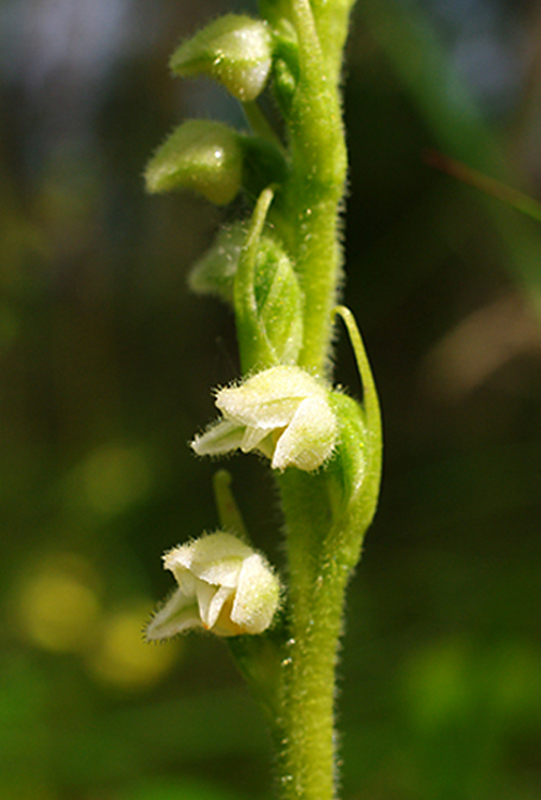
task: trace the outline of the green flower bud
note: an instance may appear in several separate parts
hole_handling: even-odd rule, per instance
[[[290,260],[279,243],[268,235],[262,235],[260,242],[260,248],[256,258],[254,289],[259,322],[279,364],[295,364],[302,346],[303,330],[303,296],[297,277]]]
[[[193,266],[188,278],[188,282],[191,289],[198,294],[208,294],[216,296],[232,306],[234,291],[234,279],[243,245],[246,238],[246,226],[242,223],[237,223],[232,226],[221,230],[212,246]]]
[[[287,36],[280,36],[277,40],[276,45],[276,49],[273,67],[274,89],[275,96],[283,113],[288,114],[298,85],[300,70],[299,63],[298,48],[296,40]]]
[[[291,68],[288,62],[282,58],[277,58],[274,69],[274,86],[276,98],[283,113],[289,113],[291,105],[297,86],[297,77]]]
[[[257,322],[275,354],[276,361],[285,364],[295,364],[302,344],[303,322],[303,296],[297,277],[290,260],[280,243],[271,233],[264,233],[260,237],[254,272],[254,292],[257,315]],[[221,231],[211,249],[195,264],[189,277],[189,285],[196,293],[216,295],[230,305],[234,305],[234,280],[247,232],[245,223],[239,223]]]
[[[180,125],[159,148],[148,164],[145,173],[147,190],[152,193],[159,193],[179,189],[190,189],[199,193],[216,205],[224,205],[232,201],[240,190],[242,183],[243,151],[240,143],[241,135],[223,123],[204,120],[189,120]]]
[[[271,65],[271,35],[267,26],[264,22],[244,16],[229,14],[214,21],[177,49],[171,60],[171,69],[182,77],[203,73],[208,75],[222,83],[233,95],[243,102],[253,101],[261,92],[267,80]]]

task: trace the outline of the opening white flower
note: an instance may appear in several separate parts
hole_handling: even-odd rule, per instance
[[[280,583],[265,558],[235,536],[222,532],[216,532],[170,550],[164,557],[164,568],[172,570],[179,587],[160,610],[153,617],[146,629],[146,640],[157,640],[171,637],[189,629],[200,627],[222,636],[230,636],[261,633],[269,627],[279,604],[280,594]]]
[[[258,451],[270,459],[272,468],[280,470],[293,466],[305,471],[314,471],[327,460],[333,451],[337,434],[337,421],[328,401],[328,389],[309,373],[297,366],[277,366],[256,374],[241,385],[219,390],[216,394],[216,405],[222,413],[222,419],[194,439],[191,446],[198,455],[219,455],[239,449],[243,452]]]

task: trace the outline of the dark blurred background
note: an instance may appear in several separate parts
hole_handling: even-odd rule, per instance
[[[220,221],[239,213],[238,207],[221,214],[193,196],[146,197],[141,176],[147,158],[173,126],[186,116],[208,116],[244,125],[236,105],[210,82],[172,80],[166,62],[177,41],[217,14],[252,6],[223,0],[0,0],[0,517],[1,521],[0,798],[6,800],[265,800],[271,797],[271,754],[262,719],[220,641],[195,635],[153,648],[141,642],[141,627],[154,603],[173,586],[159,559],[165,548],[218,526],[210,487],[215,464],[194,459],[185,443],[214,416],[210,388],[234,378],[238,362],[231,314],[212,300],[187,294],[186,277],[191,262],[207,248]],[[541,600],[541,223],[426,164],[427,150],[441,152],[535,197],[541,196],[541,8],[521,0],[358,0],[348,50],[345,108],[351,163],[345,235],[348,273],[345,297],[363,329],[381,394],[385,423],[386,461],[380,509],[350,591],[339,695],[344,800],[539,800],[541,796]],[[249,456],[228,462],[253,539],[281,565],[280,520],[274,490],[263,463]],[[360,393],[349,344],[342,340],[336,349],[337,380]]]

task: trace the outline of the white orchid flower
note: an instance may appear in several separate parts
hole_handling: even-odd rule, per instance
[[[277,366],[256,374],[241,385],[219,390],[216,394],[216,405],[222,413],[222,419],[208,428],[204,433],[194,439],[191,446],[198,455],[219,455],[239,449],[243,452],[258,451],[271,460],[271,468],[280,470],[293,466],[305,471],[317,470],[330,456],[335,444],[337,433],[337,421],[328,401],[328,388],[309,373],[297,366]]]
[[[269,627],[279,604],[280,594],[280,584],[265,558],[235,536],[222,532],[216,532],[170,550],[164,557],[164,568],[172,570],[179,587],[165,604],[153,617],[146,629],[146,640],[157,640],[171,637],[186,630],[200,627],[222,636],[230,636],[261,633]]]

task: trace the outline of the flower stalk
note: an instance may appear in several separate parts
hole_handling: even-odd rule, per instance
[[[267,712],[277,747],[278,793],[282,800],[336,800],[335,674],[347,583],[360,557],[363,541],[376,509],[381,471],[381,421],[377,394],[362,339],[349,309],[336,305],[342,269],[340,221],[347,167],[339,85],[343,49],[353,0],[260,0],[261,19],[230,15],[215,21],[176,51],[171,64],[179,75],[203,73],[219,81],[242,103],[253,133],[236,132],[221,123],[198,121],[186,122],[158,151],[146,171],[149,189],[157,192],[181,186],[198,192],[220,206],[242,193],[251,209],[249,221],[238,221],[221,233],[208,254],[196,264],[189,283],[196,291],[215,295],[234,308],[242,372],[241,380],[215,392],[220,418],[191,442],[196,455],[215,457],[235,452],[256,453],[268,460],[280,490],[286,532],[287,580],[280,581],[264,556],[254,551],[231,490],[229,474],[222,470],[215,476],[215,492],[222,530],[174,549],[166,557],[165,566],[173,571],[179,588],[147,628],[150,638],[198,625],[226,638],[239,668]],[[362,383],[362,404],[333,387],[330,356],[335,315],[342,318],[352,343]],[[269,83],[283,117],[286,142],[281,143],[256,99]]]

